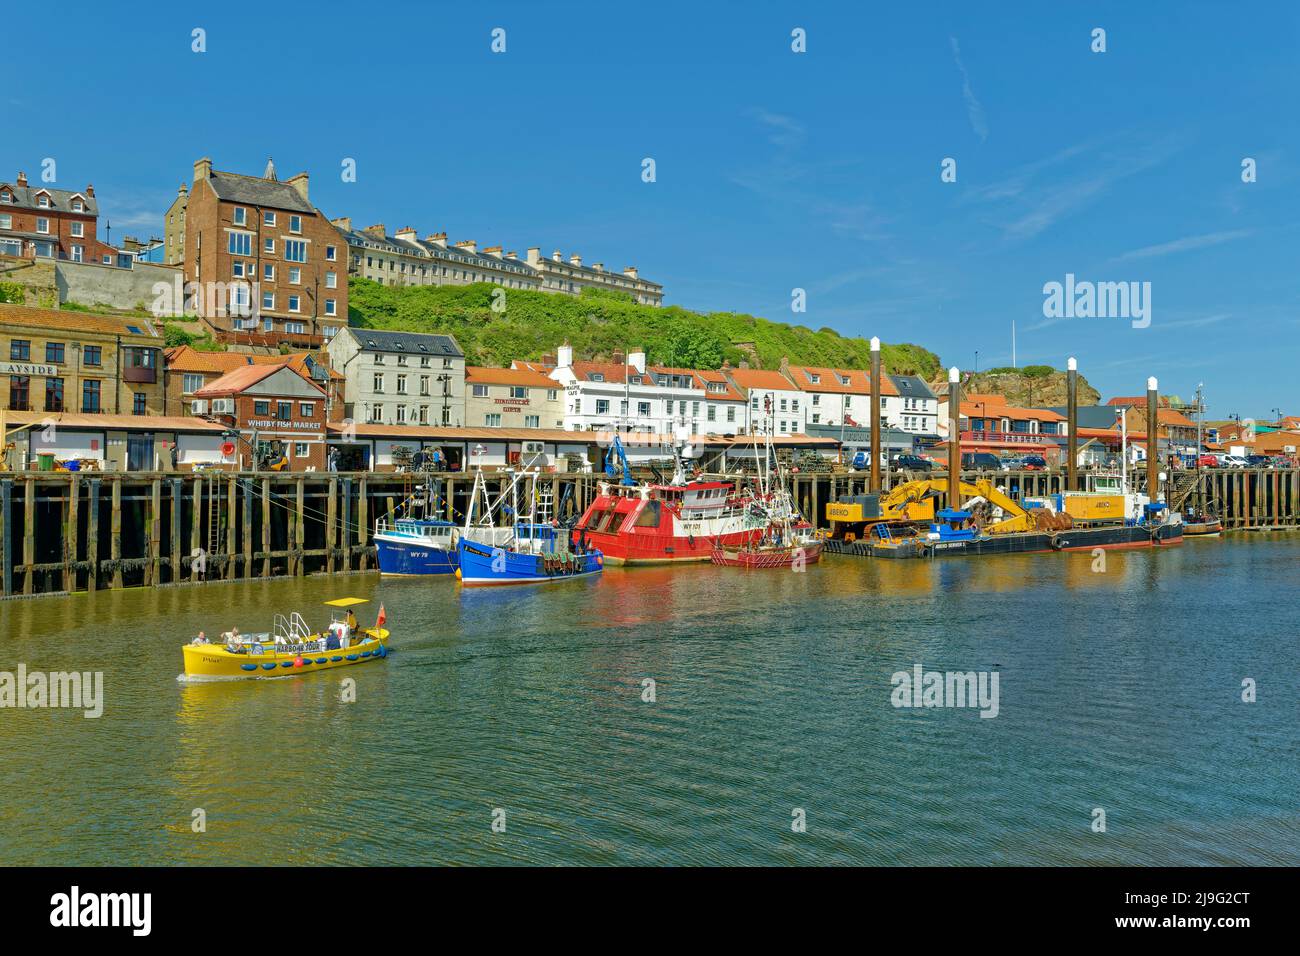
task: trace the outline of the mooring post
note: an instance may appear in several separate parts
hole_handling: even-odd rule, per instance
[[[253,493],[253,478],[248,478],[241,479],[242,486],[243,507],[241,537],[242,551],[243,555],[242,574],[245,578],[251,577],[253,573],[253,533],[252,529],[253,507],[252,499]]]
[[[154,585],[161,583],[161,478],[155,477],[151,483],[150,513],[148,555],[149,561],[148,566],[149,570],[147,583]]]
[[[882,376],[881,363],[881,345],[879,337],[873,336],[870,341],[871,359],[871,382],[870,451],[870,492],[877,494],[881,491],[880,480],[880,459],[883,445],[881,423],[881,397],[884,389],[879,385]],[[841,446],[841,460],[844,454]]]
[[[87,528],[86,551],[88,565],[87,574],[87,592],[93,592],[98,589],[99,569],[99,512],[101,480],[97,478],[90,478],[87,496]]]
[[[35,532],[35,481],[29,477],[24,481],[24,533],[23,538],[24,594],[34,594]]]
[[[305,479],[300,476],[296,479],[295,498],[295,513],[293,517],[293,548],[294,552],[293,567],[295,576],[302,576],[304,572],[304,531]]]
[[[961,397],[960,374],[959,369],[954,365],[949,371],[949,388],[948,393],[949,415],[948,482],[948,507],[955,510],[961,508],[960,470],[961,455],[960,410]]]
[[[193,480],[193,493],[190,550],[191,558],[190,581],[198,581],[199,563],[193,556],[202,549],[201,538],[203,495],[203,479],[196,476]],[[210,509],[218,498],[214,495],[213,502],[209,504]],[[206,568],[206,556],[203,563]]]
[[[1154,377],[1149,377],[1147,381],[1147,492],[1151,505],[1159,502],[1159,483],[1158,474],[1159,464],[1158,419],[1157,413],[1158,401],[1158,380]]]
[[[78,473],[73,473],[70,478],[67,505],[67,516],[65,525],[63,587],[65,591],[72,592],[76,590],[76,565],[79,546],[79,513],[80,479]]]
[[[350,476],[342,479],[342,503],[341,544],[343,555],[343,569],[349,572],[352,568],[351,560],[353,551],[351,542],[352,528],[352,504],[353,480]]]
[[[1067,361],[1067,453],[1066,490],[1073,491],[1078,490],[1077,463],[1078,450],[1077,441],[1078,408],[1077,401],[1077,359],[1071,356]]]
[[[115,476],[111,482],[110,562],[112,569],[111,588],[120,589],[123,585],[123,575],[121,566],[122,552],[121,527],[121,478]]]
[[[358,569],[363,571],[368,569],[368,543],[369,521],[368,494],[368,478],[363,474],[359,480],[358,513],[358,542],[360,553]]]
[[[327,486],[328,497],[326,513],[326,521],[327,525],[325,538],[326,544],[326,571],[332,574],[335,570],[335,559],[337,512],[337,479],[329,478]]]
[[[13,479],[5,477],[0,483],[0,553],[0,561],[3,567],[3,591],[6,596],[11,595],[13,591],[12,541],[13,525],[11,514]]]
[[[226,537],[226,562],[225,577],[229,580],[234,580],[236,568],[236,534],[237,478],[233,476],[228,481],[227,497],[228,497]]]
[[[269,477],[263,477],[261,488],[261,505],[262,517],[261,542],[263,555],[262,572],[262,577],[270,577],[272,572],[271,549],[271,483]]]

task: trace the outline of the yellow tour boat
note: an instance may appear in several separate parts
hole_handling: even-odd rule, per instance
[[[382,659],[387,656],[389,631],[383,627],[387,617],[381,605],[374,627],[358,628],[352,607],[369,602],[359,598],[341,598],[325,602],[327,606],[344,610],[333,612],[330,625],[322,632],[312,633],[299,612],[274,615],[272,632],[242,635],[235,631],[225,633],[219,642],[195,641],[183,647],[185,675],[191,678],[259,679],[314,672]]]

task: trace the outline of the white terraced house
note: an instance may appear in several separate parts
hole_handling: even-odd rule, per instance
[[[564,429],[576,431],[609,431],[669,434],[679,425],[688,426],[693,434],[741,434],[746,422],[746,402],[738,390],[725,379],[723,373],[647,365],[644,351],[634,351],[611,362],[574,362],[571,346],[565,345],[558,350],[555,363],[516,362],[513,366],[543,371],[564,387]]]

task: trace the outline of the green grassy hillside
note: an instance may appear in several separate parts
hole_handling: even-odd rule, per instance
[[[644,347],[652,364],[717,369],[725,359],[735,365],[745,360],[752,367],[775,369],[786,356],[791,364],[869,368],[869,341],[844,337],[830,328],[815,330],[738,313],[697,313],[674,306],[659,308],[637,305],[621,294],[590,291],[579,297],[504,289],[503,311],[493,310],[494,285],[393,287],[358,278],[349,279],[350,323],[377,329],[449,333],[455,336],[472,364],[506,366],[514,359],[536,359],[568,340],[579,359],[602,359],[616,352]],[[941,369],[938,356],[916,344],[883,344],[882,355],[887,371],[933,378]]]

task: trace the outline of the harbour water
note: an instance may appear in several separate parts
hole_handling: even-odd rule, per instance
[[[78,710],[0,709],[0,863],[9,864],[820,864],[1300,864],[1300,698],[1297,694],[1300,535],[1249,534],[1150,552],[1108,552],[1102,572],[1088,553],[941,561],[878,561],[832,555],[803,573],[716,568],[608,569],[602,578],[547,588],[461,590],[450,578],[381,580],[374,574],[84,594],[0,603],[0,670],[104,672],[104,716],[86,720]],[[315,625],[328,619],[321,602],[344,594],[370,598],[362,624],[384,603],[396,653],[382,663],[264,682],[183,684],[179,645],[198,632],[269,630],[271,612],[298,609]],[[1000,701],[993,720],[972,709],[892,707],[892,675],[920,664],[927,670],[997,672]],[[342,678],[356,679],[356,702],[340,700]],[[1257,702],[1242,702],[1243,678],[1257,682]],[[1092,832],[1095,807],[1105,810],[1106,833]],[[504,809],[505,833],[492,830],[496,808]],[[193,832],[195,810],[204,812],[207,832]],[[806,833],[791,829],[796,809],[806,817]]]

